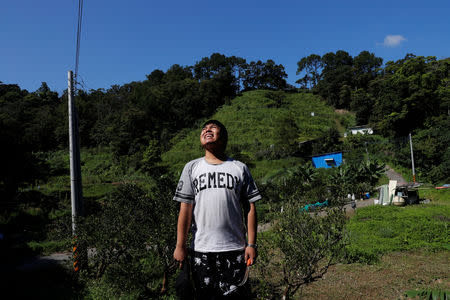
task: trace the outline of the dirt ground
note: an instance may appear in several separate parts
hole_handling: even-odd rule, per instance
[[[400,299],[406,291],[411,290],[441,289],[450,291],[450,252],[446,251],[435,253],[430,253],[419,251],[413,252],[404,252],[392,253],[384,256],[378,264],[374,265],[350,264],[347,265],[341,264],[331,267],[328,272],[323,278],[302,289],[301,294],[294,298],[296,299]]]

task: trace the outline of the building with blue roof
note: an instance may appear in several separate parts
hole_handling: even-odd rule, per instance
[[[340,152],[336,152],[321,154],[313,156],[312,157],[312,162],[314,167],[317,168],[330,168],[340,166],[343,162],[343,153],[341,150]]]

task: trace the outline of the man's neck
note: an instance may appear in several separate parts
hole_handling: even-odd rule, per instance
[[[224,152],[215,152],[205,149],[205,155],[204,157],[207,162],[213,164],[220,164],[224,162],[227,158]]]

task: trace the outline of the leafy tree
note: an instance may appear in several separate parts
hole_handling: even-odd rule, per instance
[[[167,277],[171,271],[173,247],[175,243],[176,216],[175,205],[170,201],[173,185],[166,179],[162,179],[151,193],[150,197],[140,188],[133,184],[124,184],[118,187],[105,203],[101,213],[87,217],[81,225],[78,236],[80,243],[91,249],[95,249],[95,255],[89,258],[88,268],[82,274],[88,283],[101,282],[116,296],[132,292],[142,297],[153,297],[166,290],[167,286]]]
[[[368,124],[369,119],[372,113],[373,107],[375,102],[372,95],[368,93],[363,89],[361,88],[351,92],[351,96],[350,109],[355,112],[356,120],[357,125],[363,125]]]
[[[367,90],[369,82],[374,79],[375,79],[378,74],[380,70],[379,69],[382,65],[383,59],[375,56],[374,54],[367,51],[362,51],[358,56],[354,57],[353,61],[354,79],[354,87],[357,89],[362,89]]]
[[[313,89],[317,84],[321,78],[321,73],[323,65],[322,61],[320,56],[316,54],[312,54],[308,56],[301,59],[297,64],[297,70],[296,74],[298,75],[305,70],[305,76],[295,82],[299,84],[304,88],[309,88]]]
[[[173,64],[167,71],[164,75],[163,78],[163,82],[167,83],[179,81],[186,79],[192,79],[193,77],[192,71],[192,67],[186,66],[188,67],[183,67],[177,64]]]
[[[341,145],[340,138],[340,134],[336,127],[332,126],[328,130],[323,133],[322,133],[320,137],[313,141],[312,146],[312,153],[315,154],[325,153],[340,150]]]
[[[268,296],[282,296],[282,299],[288,299],[293,296],[300,287],[317,280],[323,276],[331,265],[335,264],[345,245],[344,232],[344,226],[346,222],[345,212],[342,207],[326,208],[320,217],[316,214],[312,215],[307,212],[301,212],[297,201],[291,201],[285,208],[279,223],[275,226],[273,238],[263,238],[261,242],[260,262],[257,266],[261,280],[259,292],[262,299],[265,293]],[[273,277],[273,273],[280,274],[281,279],[277,280]]]
[[[244,90],[264,89],[268,89],[277,90],[284,89],[288,86],[285,78],[287,78],[287,74],[285,73],[284,66],[280,65],[276,65],[274,61],[269,59],[265,62],[259,61],[255,62],[253,61],[248,64],[245,69],[244,77],[243,82]]]
[[[155,86],[159,85],[163,83],[164,73],[164,72],[158,69],[151,72],[151,74],[147,75],[146,75],[148,83],[151,86]]]
[[[370,121],[380,133],[386,136],[405,136],[410,132],[417,128],[422,128],[425,120],[431,117],[440,115],[441,109],[441,100],[439,97],[439,91],[444,90],[445,80],[449,75],[449,65],[447,61],[437,61],[435,57],[426,57],[409,54],[405,58],[394,62],[388,62],[385,69],[384,75],[371,82],[369,90],[375,99],[373,111]]]
[[[15,195],[19,187],[32,183],[39,179],[45,179],[46,168],[42,161],[32,153],[39,151],[45,151],[55,147],[55,140],[52,134],[56,122],[55,115],[55,111],[59,104],[54,93],[49,90],[47,85],[43,83],[41,89],[34,93],[29,93],[25,90],[21,90],[17,85],[8,85],[0,84],[0,141],[3,146],[0,155],[0,162],[2,166],[0,173],[0,191],[3,195],[2,200],[11,201]]]
[[[340,97],[341,89],[344,85],[352,86],[353,78],[353,59],[347,52],[340,50],[335,53],[329,52],[322,56],[322,63],[323,67],[322,76],[322,80],[317,85],[317,90],[320,96],[326,100],[331,105],[337,108],[348,108],[349,106],[350,99],[342,98]]]
[[[142,165],[143,169],[147,171],[152,171],[155,167],[156,163],[158,163],[161,159],[161,154],[162,150],[159,141],[155,139],[151,139],[148,144],[148,145],[143,154]]]
[[[440,182],[445,182],[450,176],[450,150],[448,146],[450,142],[450,116],[443,115],[430,119],[426,123],[424,129],[417,130],[412,136],[414,152],[415,167],[418,180],[421,181],[428,180],[436,184]],[[395,160],[397,164],[410,168],[411,166],[410,149],[409,142],[405,141],[400,149],[395,152]]]
[[[376,161],[363,159],[359,161],[351,161],[331,170],[328,180],[328,186],[330,187],[331,193],[344,196],[348,194],[354,194],[360,198],[362,198],[362,194],[366,192],[372,192],[379,179],[384,173],[384,168],[385,166]]]

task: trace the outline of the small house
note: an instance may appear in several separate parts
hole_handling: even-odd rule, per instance
[[[351,127],[347,129],[348,130],[344,133],[344,137],[346,137],[350,134],[355,135],[359,133],[360,134],[373,134],[373,130],[371,127],[365,126],[354,126],[356,127]]]
[[[336,152],[321,154],[313,156],[312,157],[312,162],[315,168],[330,168],[341,165],[343,161],[343,158],[342,151],[338,152]]]

